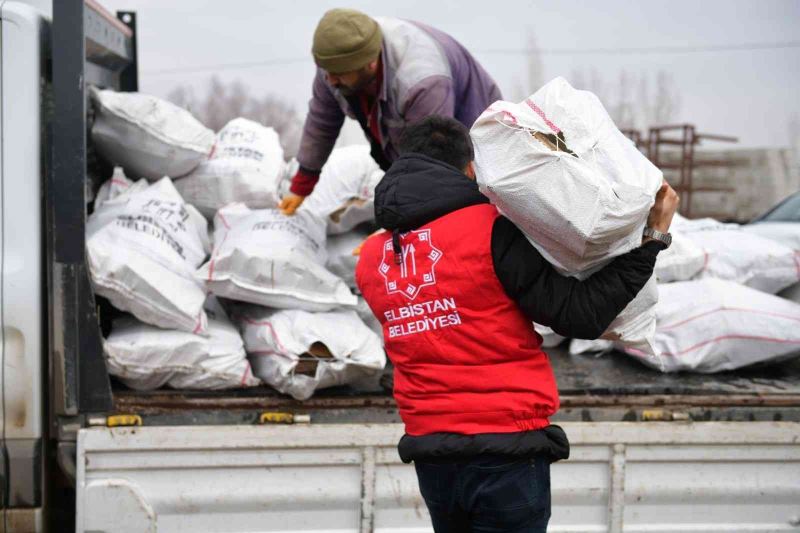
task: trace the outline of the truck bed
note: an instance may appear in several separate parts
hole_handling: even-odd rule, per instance
[[[644,366],[622,353],[612,352],[601,356],[571,355],[562,347],[548,349],[560,390],[561,408],[552,421],[624,421],[653,420],[742,421],[753,420],[776,421],[800,421],[800,358],[716,374],[664,374]],[[297,401],[266,386],[230,391],[191,391],[161,390],[145,392],[131,390],[114,383],[114,407],[117,412],[140,414],[147,425],[255,423],[263,411],[277,411],[311,415],[312,423],[383,423],[400,421],[395,404],[391,396],[391,367],[387,367],[382,380],[383,389],[369,393],[359,393],[345,387],[322,390],[309,400]]]

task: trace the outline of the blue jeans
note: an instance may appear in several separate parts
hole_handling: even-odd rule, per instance
[[[435,533],[545,533],[550,516],[550,461],[543,457],[526,459],[492,456],[481,456],[473,459],[456,462],[427,463],[414,461],[421,493],[429,510]]]

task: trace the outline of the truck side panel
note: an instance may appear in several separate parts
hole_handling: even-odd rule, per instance
[[[33,525],[41,522],[42,488],[42,449],[44,388],[42,375],[44,315],[42,237],[43,134],[41,108],[47,24],[41,14],[30,6],[12,1],[0,3],[0,86],[0,121],[2,125],[0,137],[0,278],[0,322],[2,326],[2,374],[2,444],[5,457],[3,478],[4,504],[17,510],[6,514],[5,519]]]
[[[395,446],[404,429],[398,424],[331,425],[277,427],[273,426],[91,428],[80,431],[78,440],[77,531],[153,531],[278,532],[323,530],[341,532],[431,532],[427,510],[419,495],[413,467],[400,463]],[[800,496],[800,428],[794,423],[773,422],[631,423],[564,423],[573,447],[571,458],[552,467],[553,513],[550,530],[562,532],[656,532],[715,531],[738,532],[797,531]]]

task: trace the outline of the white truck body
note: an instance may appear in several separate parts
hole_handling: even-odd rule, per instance
[[[398,424],[312,424],[307,426],[259,427],[182,427],[88,428],[80,431],[78,440],[77,515],[79,532],[311,532],[414,533],[432,531],[425,505],[420,496],[413,466],[401,463],[395,446],[404,429]],[[581,422],[562,424],[573,445],[570,459],[552,465],[552,517],[548,531],[578,533],[598,532],[661,533],[696,532],[756,533],[800,531],[800,439],[796,422]]]
[[[90,84],[124,90],[136,90],[135,16],[120,14],[122,23],[91,0],[0,0],[0,364],[2,443],[0,470],[0,532],[163,532],[396,532],[431,531],[430,521],[419,493],[413,466],[401,464],[395,447],[403,429],[388,397],[324,397],[298,404],[266,390],[201,395],[170,391],[147,395],[111,387],[103,362],[97,306],[85,270],[82,239],[90,189],[100,178],[90,166],[86,93]],[[552,357],[562,390],[562,410],[558,416],[572,443],[571,459],[552,465],[553,532],[757,532],[800,531],[800,370],[727,377],[724,385],[715,377],[662,378],[641,369],[609,367],[609,358],[586,362],[562,354]],[[258,425],[260,412],[278,410],[311,415],[310,425]],[[145,426],[105,428],[118,413],[141,415]],[[688,421],[646,422],[645,409],[664,407],[660,416]]]

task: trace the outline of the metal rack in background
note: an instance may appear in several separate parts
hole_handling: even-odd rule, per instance
[[[681,195],[680,213],[688,217],[693,217],[692,197],[695,193],[712,192],[720,192],[735,193],[735,186],[697,186],[694,182],[695,169],[707,167],[729,167],[735,165],[734,161],[704,159],[695,159],[695,147],[703,141],[738,142],[736,137],[713,134],[698,133],[693,124],[680,124],[650,127],[646,140],[637,129],[622,129],[622,133],[633,141],[639,149],[643,151],[653,164],[663,171],[667,180]],[[721,214],[711,213],[703,213],[704,215],[721,217]],[[667,151],[663,148],[674,148]]]
[[[646,143],[640,131],[636,129],[620,129],[621,133],[633,141],[636,146],[642,151],[646,151]]]

